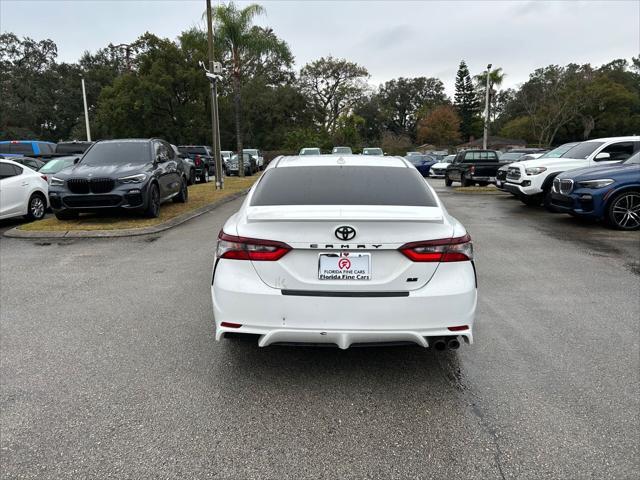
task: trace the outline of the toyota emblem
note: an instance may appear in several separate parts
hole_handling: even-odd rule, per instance
[[[341,226],[335,229],[335,234],[336,238],[340,240],[347,241],[353,239],[356,235],[356,231],[353,227],[344,225],[346,226]]]

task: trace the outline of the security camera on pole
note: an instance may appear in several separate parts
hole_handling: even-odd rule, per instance
[[[216,189],[223,189],[224,185],[223,169],[220,152],[220,142],[217,93],[217,81],[221,79],[222,69],[222,65],[218,62],[214,62],[213,37],[212,10],[210,0],[206,0],[207,6],[208,48],[209,66],[209,70],[207,70],[203,62],[199,62],[211,84],[211,106],[212,128],[212,134],[215,165]]]
[[[484,123],[483,140],[483,149],[487,150],[488,134],[489,110],[490,88],[490,77],[492,64],[488,64],[487,69],[486,87],[485,98]]]

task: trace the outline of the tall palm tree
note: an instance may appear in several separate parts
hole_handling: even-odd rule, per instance
[[[490,70],[489,75],[489,114],[491,111],[491,106],[494,102],[497,94],[497,90],[501,86],[506,75],[501,67]],[[487,71],[483,71],[482,73],[474,76],[476,83],[476,90],[478,95],[484,103],[484,96],[486,95]]]
[[[248,50],[254,51],[268,51],[271,47],[270,38],[273,42],[273,36],[257,35],[252,27],[254,18],[265,13],[265,9],[257,4],[252,4],[242,9],[238,9],[234,3],[218,5],[213,11],[213,20],[215,24],[215,37],[230,52],[232,65],[231,69],[234,97],[235,123],[236,129],[239,175],[244,177],[243,158],[243,144],[241,122],[241,78],[243,57]]]

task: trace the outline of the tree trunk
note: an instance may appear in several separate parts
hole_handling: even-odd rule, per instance
[[[243,178],[245,169],[244,165],[243,146],[241,123],[241,105],[240,82],[239,72],[234,72],[233,76],[234,98],[235,120],[237,144],[238,166],[238,175]]]
[[[589,136],[595,127],[595,120],[592,116],[588,115],[589,116],[583,116],[582,118],[583,130],[583,139],[586,140],[590,137]]]

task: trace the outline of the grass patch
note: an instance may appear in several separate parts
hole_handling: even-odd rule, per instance
[[[498,194],[505,193],[500,190],[494,185],[489,185],[482,187],[478,186],[462,187],[455,187],[453,191],[464,193],[469,193],[492,194]]]
[[[225,189],[216,191],[214,182],[203,184],[195,184],[189,187],[189,197],[188,202],[183,204],[170,201],[162,204],[159,218],[145,218],[136,213],[123,210],[115,211],[83,214],[77,219],[65,221],[59,220],[54,216],[38,221],[22,225],[17,229],[25,231],[84,231],[128,229],[154,226],[165,222],[171,219],[222,199],[233,194],[249,189],[260,176],[256,175],[249,177],[242,178],[236,177],[225,177]]]

